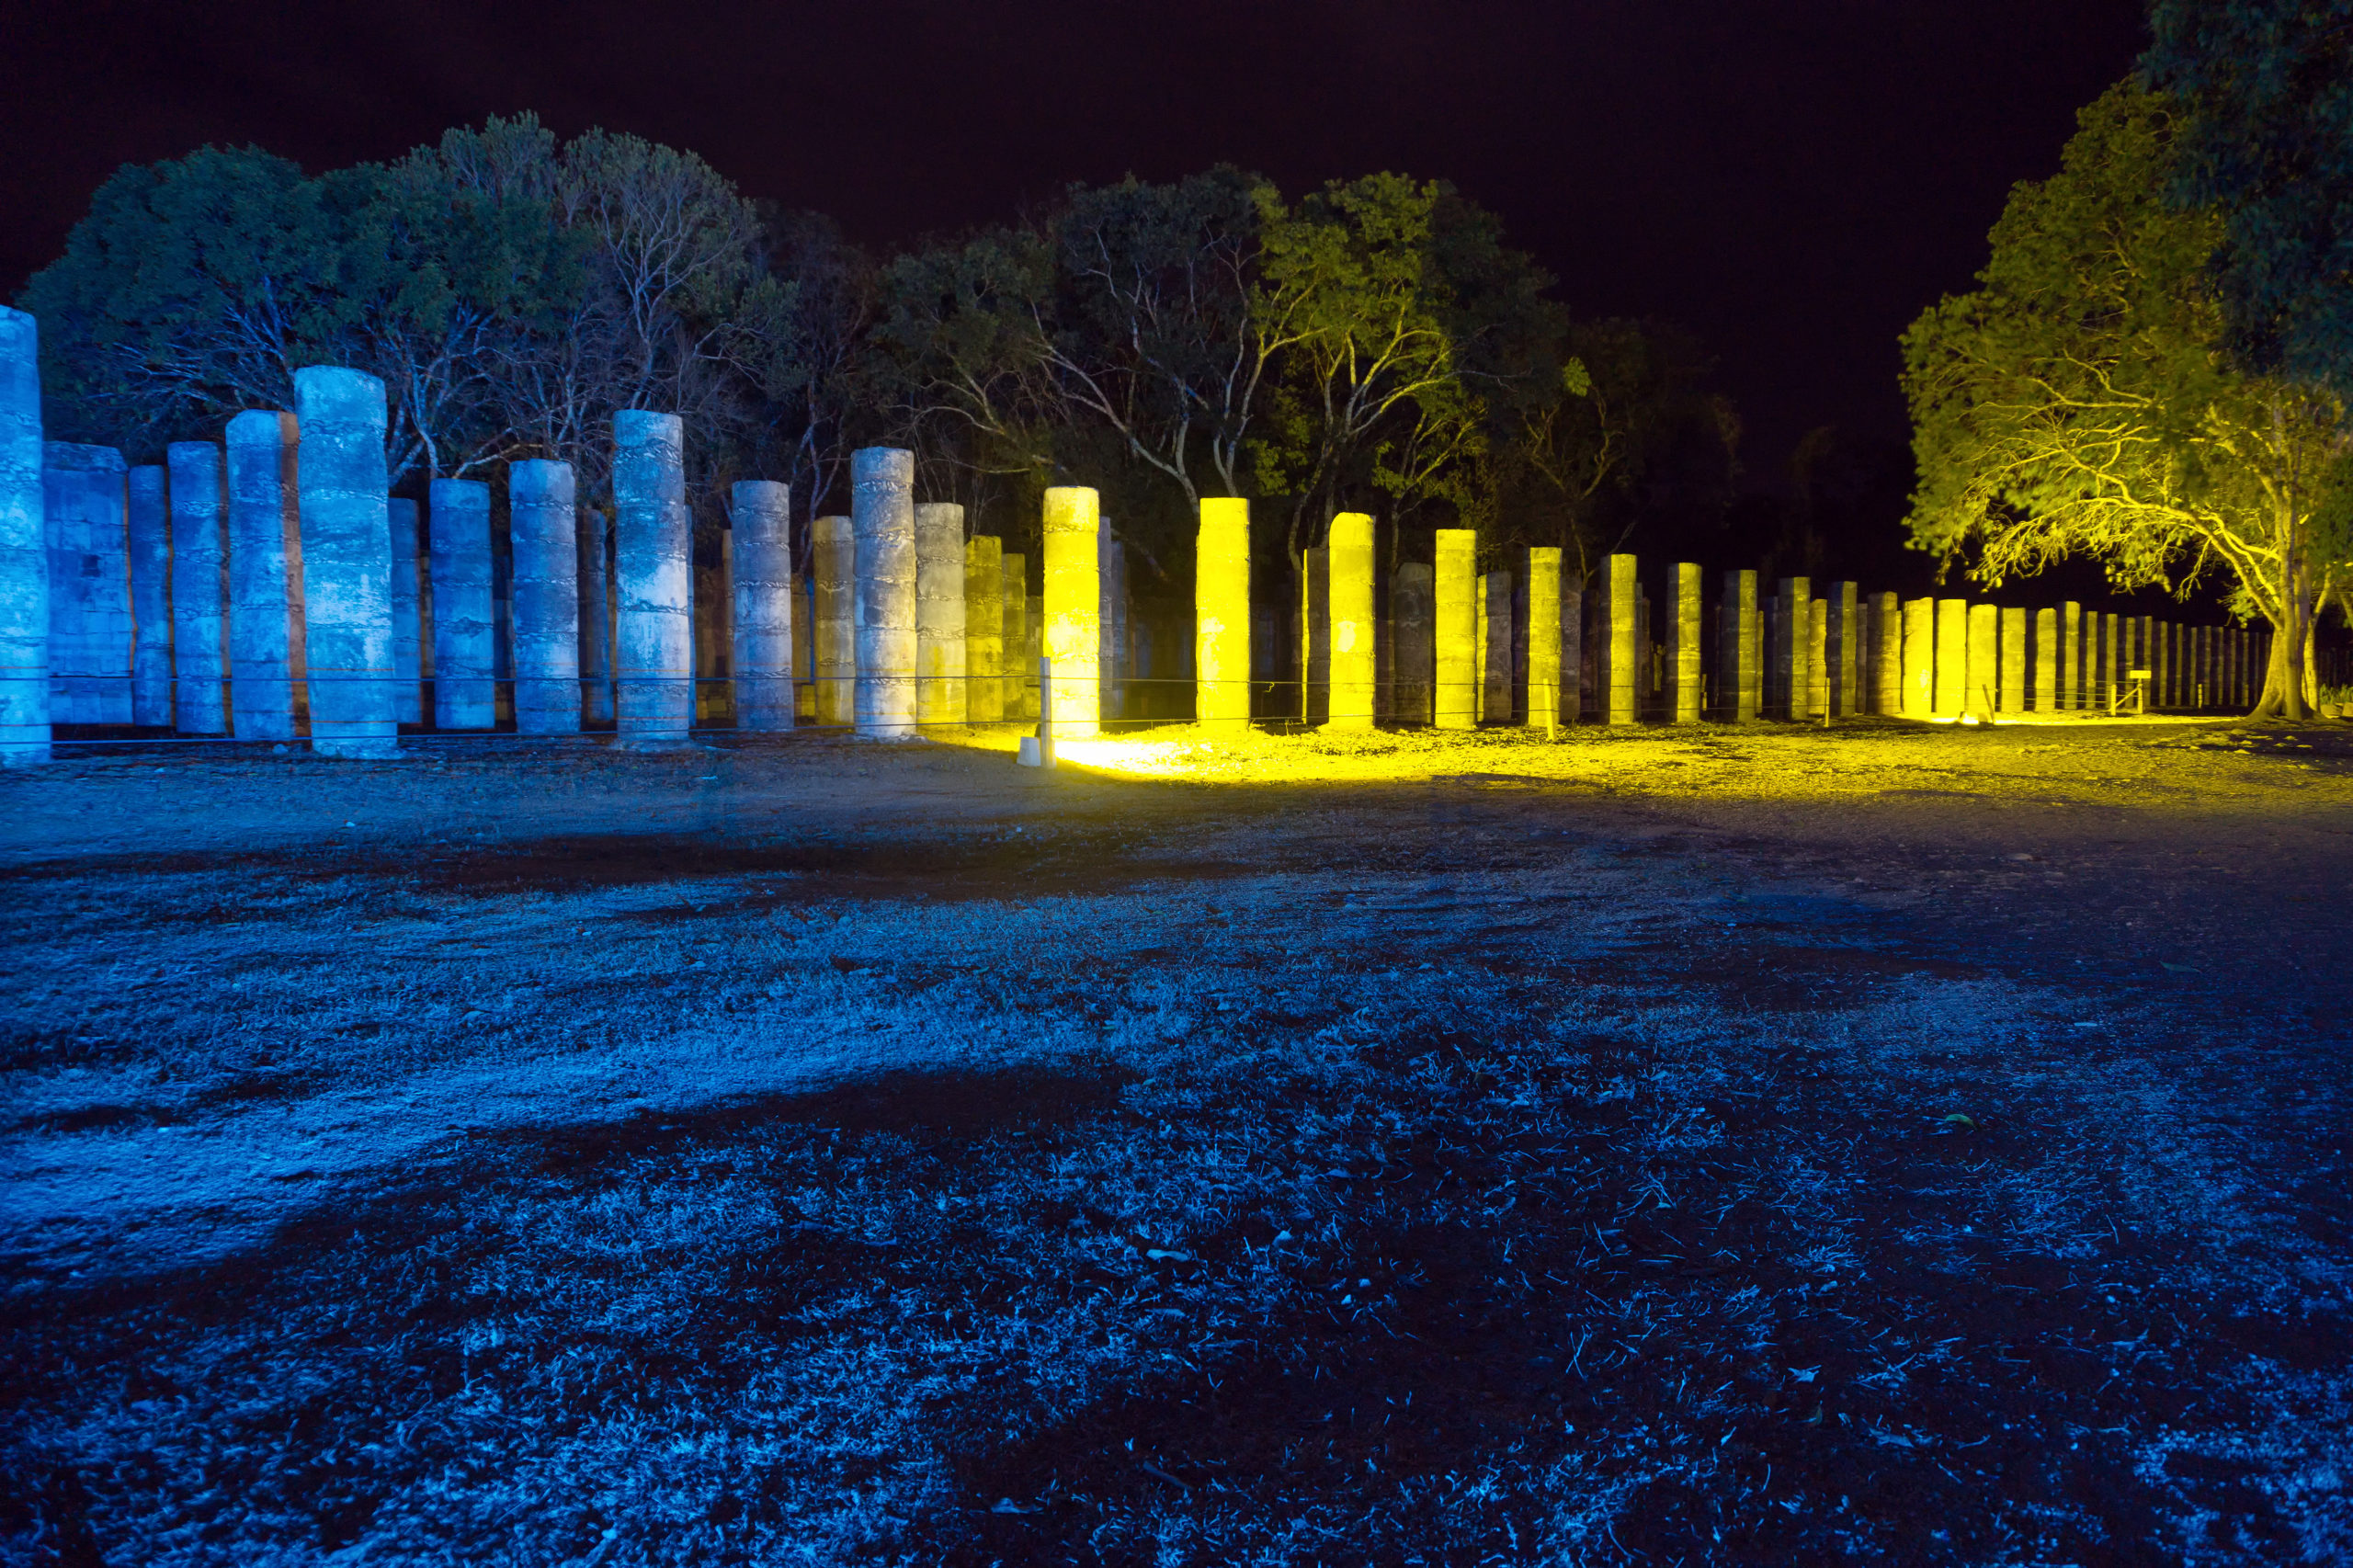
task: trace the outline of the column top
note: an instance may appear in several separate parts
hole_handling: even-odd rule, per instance
[[[230,419],[225,431],[226,443],[233,447],[277,447],[296,445],[299,437],[299,423],[292,414],[280,411],[245,410]]]
[[[342,367],[311,366],[293,372],[297,417],[307,425],[358,426],[381,430],[387,424],[387,404],[384,382],[371,373]]]
[[[118,449],[99,445],[60,442],[43,442],[43,468],[63,472],[123,472],[127,464]]]

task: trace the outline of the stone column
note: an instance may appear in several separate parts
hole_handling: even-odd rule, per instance
[[[2023,608],[2006,608],[1998,609],[1998,680],[1994,707],[2003,714],[2015,714],[2025,710],[2028,687],[2027,645],[2027,613]]]
[[[387,500],[387,517],[390,544],[390,595],[392,620],[392,650],[395,682],[393,692],[395,722],[419,724],[425,720],[422,695],[423,604],[420,589],[420,512],[415,501],[395,497]]]
[[[1514,624],[1513,574],[1500,571],[1484,574],[1480,581],[1480,620],[1477,633],[1480,650],[1480,720],[1485,722],[1508,723],[1514,716],[1513,652],[1512,647]]]
[[[1718,717],[1726,722],[1744,722],[1756,719],[1762,673],[1752,653],[1756,642],[1758,617],[1756,596],[1757,578],[1755,571],[1727,570],[1723,574],[1719,616]]]
[[[496,727],[495,639],[489,487],[484,483],[438,478],[429,484],[429,574],[433,605],[434,724],[445,731],[488,730]]]
[[[1830,682],[1827,635],[1829,601],[1816,597],[1809,603],[1807,626],[1809,642],[1808,675],[1808,699],[1804,715],[1809,719],[1821,718],[1828,710],[1830,699]]]
[[[658,747],[685,744],[691,726],[694,702],[690,549],[691,524],[684,490],[682,422],[679,415],[627,408],[614,414],[614,573],[617,605],[616,698],[618,736],[624,744]]]
[[[582,715],[585,722],[611,722],[616,716],[613,680],[613,621],[606,517],[601,509],[579,506],[576,520],[577,564],[579,597],[579,665],[582,687]]]
[[[916,715],[919,730],[927,734],[943,728],[961,727],[968,722],[964,562],[964,507],[953,503],[930,503],[914,507],[916,634]]]
[[[2125,683],[2129,639],[2125,618],[2113,612],[2104,612],[2101,616],[2100,637],[2097,644],[2100,662],[2102,707],[2106,707],[2115,699]]]
[[[731,665],[735,695],[736,728],[751,733],[778,733],[792,730],[795,719],[792,664],[793,617],[789,484],[768,481],[743,481],[731,487],[732,592]]]
[[[569,462],[529,459],[513,464],[509,470],[513,708],[519,734],[569,734],[581,731],[582,707],[578,652],[580,644],[576,487]]]
[[[2054,608],[2044,608],[2034,612],[2032,626],[2031,679],[2030,708],[2039,714],[2058,710],[2062,651],[2059,642],[2060,613]]]
[[[1434,574],[1432,566],[1416,562],[1399,565],[1392,579],[1392,600],[1396,665],[1395,713],[1401,722],[1427,725],[1434,722],[1435,619]]]
[[[1697,563],[1684,562],[1674,565],[1667,605],[1668,657],[1670,693],[1667,716],[1673,723],[1696,723],[1702,718],[1702,570]]]
[[[909,739],[915,733],[915,565],[912,452],[902,449],[868,448],[853,454],[854,614],[857,665],[855,719],[858,735],[875,739]]]
[[[119,450],[105,446],[51,442],[45,444],[43,486],[50,574],[50,654],[53,718],[60,723],[129,725],[132,721],[131,685],[132,638],[124,464]]]
[[[1045,599],[1042,594],[1027,596],[1025,660],[1026,667],[1029,672],[1025,691],[1025,717],[1032,721],[1039,720],[1045,695],[1039,685],[1037,672],[1040,665],[1044,645]],[[1041,576],[1044,570],[1041,550]]]
[[[313,750],[325,756],[380,758],[397,756],[386,458],[387,408],[383,382],[366,372],[335,367],[309,367],[294,372],[300,456],[298,460],[307,674],[311,693],[311,732]]]
[[[842,516],[818,517],[813,526],[813,556],[814,619],[814,680],[817,690],[817,722],[828,726],[848,726],[854,722],[857,663],[856,616],[856,548],[852,518]]]
[[[2076,601],[2064,601],[2058,610],[2058,682],[2055,708],[2063,711],[2075,710],[2086,706],[2084,698],[2084,632],[2081,607]]]
[[[1639,646],[1637,560],[1633,554],[1612,554],[1607,558],[1601,612],[1607,631],[1602,649],[1602,667],[1603,721],[1613,725],[1640,722],[1643,650]]]
[[[1859,585],[1849,580],[1833,584],[1828,597],[1825,632],[1827,698],[1828,710],[1836,717],[1855,716],[1865,710],[1859,696],[1862,675],[1860,611],[1861,604]]]
[[[1935,677],[1933,712],[1937,717],[1958,717],[1966,708],[1969,698],[1969,607],[1963,599],[1938,599],[1936,604]]]
[[[1585,585],[1582,573],[1563,571],[1557,604],[1561,641],[1561,654],[1558,676],[1559,698],[1559,722],[1573,726],[1582,719],[1582,672],[1585,656]]]
[[[1562,551],[1556,547],[1531,547],[1527,553],[1526,687],[1524,703],[1528,726],[1540,729],[1560,724],[1563,667]]]
[[[299,541],[295,500],[296,424],[292,415],[251,409],[233,416],[226,429],[231,693],[234,734],[240,740],[282,742],[297,738],[301,705],[297,701],[305,664]]]
[[[166,452],[170,512],[175,675],[174,725],[184,733],[215,735],[227,733],[227,562],[224,479],[219,447],[210,442],[171,443]]]
[[[1196,711],[1200,723],[1235,732],[1246,727],[1250,710],[1251,637],[1248,503],[1245,498],[1203,498],[1199,505],[1196,562]]]
[[[1041,639],[1042,656],[1052,660],[1052,710],[1055,740],[1089,737],[1099,732],[1101,614],[1098,493],[1088,486],[1049,487],[1044,493],[1044,597]]]
[[[1883,591],[1873,597],[1876,636],[1874,644],[1875,672],[1870,711],[1881,716],[1896,716],[1903,712],[1904,618],[1898,594]]]
[[[1098,659],[1099,718],[1108,720],[1126,717],[1124,684],[1128,653],[1124,552],[1108,520],[1098,517],[1097,539],[1098,595]]]
[[[1481,653],[1478,642],[1478,593],[1475,575],[1476,530],[1461,528],[1435,529],[1432,587],[1433,660],[1432,701],[1435,727],[1445,731],[1474,728],[1479,706]]]
[[[133,628],[131,691],[133,724],[165,728],[172,724],[174,676],[169,526],[165,469],[159,464],[132,467],[127,474],[128,537],[131,610]]]
[[[49,642],[50,620],[50,566],[46,534],[37,323],[31,315],[0,305],[0,767],[30,766],[48,761],[51,754],[51,701]]]
[[[1001,556],[1000,596],[1003,645],[1001,687],[1004,716],[1009,722],[1035,721],[1033,688],[1036,677],[1035,621],[1030,612],[1032,600],[1027,590],[1027,559],[1024,554],[1008,552]]]
[[[1806,577],[1782,578],[1776,594],[1773,656],[1774,717],[1793,722],[1803,722],[1811,709],[1811,583]]]
[[[1938,601],[1924,597],[1904,602],[1903,608],[1903,675],[1899,710],[1905,719],[1927,720],[1936,713],[1936,678],[1940,622]]]
[[[1982,604],[1969,607],[1967,636],[1967,684],[1962,711],[1975,712],[1990,722],[1994,715],[1998,684],[1999,626],[2000,611],[1996,606]]]
[[[1329,563],[1327,549],[1313,546],[1302,551],[1298,620],[1299,716],[1302,722],[1320,724],[1328,716],[1330,671],[1329,653]]]
[[[1370,730],[1373,726],[1376,673],[1373,577],[1374,542],[1372,517],[1363,513],[1339,513],[1332,519],[1327,542],[1327,628],[1328,689],[1326,728],[1337,731]]]
[[[994,536],[975,535],[965,544],[965,653],[968,722],[974,724],[998,723],[1004,720],[1004,617],[1001,539]]]

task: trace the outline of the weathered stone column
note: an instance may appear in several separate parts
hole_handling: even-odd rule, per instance
[[[2032,626],[2030,708],[2040,714],[2057,710],[2061,683],[2062,649],[2059,643],[2060,613],[2056,608],[2043,608],[2034,612]]]
[[[968,722],[964,562],[964,507],[955,503],[929,503],[914,507],[916,632],[916,716],[919,728],[926,734],[939,729],[964,726]]]
[[[1809,578],[1782,578],[1775,597],[1774,653],[1774,717],[1793,722],[1805,721],[1811,710],[1812,642],[1811,622],[1813,603]]]
[[[390,595],[392,620],[392,646],[395,684],[393,691],[395,722],[416,724],[423,722],[423,607],[420,587],[420,528],[418,505],[413,500],[392,497],[386,502],[390,549]]]
[[[1098,615],[1098,683],[1101,719],[1125,718],[1128,649],[1127,604],[1124,550],[1113,533],[1108,520],[1098,517],[1097,536],[1099,610]]]
[[[908,739],[915,735],[915,564],[912,452],[902,449],[868,448],[854,453],[852,517],[856,555],[854,610],[857,665],[855,719],[858,734],[871,739]]]
[[[1337,731],[1369,730],[1373,727],[1376,676],[1373,576],[1374,562],[1373,521],[1366,513],[1339,513],[1333,518],[1327,540],[1327,626],[1328,690],[1326,728]]]
[[[965,654],[968,722],[974,724],[1001,722],[1005,717],[1003,684],[1004,664],[1004,616],[1001,540],[995,536],[975,535],[965,544]]]
[[[2056,708],[2063,711],[2076,710],[2088,705],[2085,699],[2084,646],[2085,630],[2080,604],[2075,601],[2063,601],[2059,610],[2059,666]]]
[[[1606,624],[1602,680],[1604,722],[1613,724],[1639,722],[1641,713],[1643,650],[1640,638],[1636,555],[1613,554],[1606,558],[1606,574],[1601,610]]]
[[[529,734],[578,733],[582,723],[581,683],[578,661],[580,642],[576,485],[571,464],[561,460],[529,460],[515,462],[509,470],[513,706],[517,733]]]
[[[1990,722],[1995,709],[1995,693],[1998,688],[1999,609],[1994,605],[1981,604],[1968,607],[1967,687],[1962,710],[1978,713]]]
[[[1827,710],[1830,698],[1830,679],[1827,638],[1830,602],[1823,598],[1810,600],[1808,614],[1808,698],[1805,715],[1808,719],[1821,718]]]
[[[1702,654],[1702,570],[1697,563],[1684,562],[1673,565],[1667,604],[1667,652],[1669,695],[1666,717],[1674,723],[1697,723],[1703,714]]]
[[[1825,634],[1828,709],[1836,717],[1851,717],[1865,711],[1860,698],[1862,662],[1861,655],[1860,597],[1859,585],[1849,580],[1834,584],[1828,596]]]
[[[1481,653],[1478,642],[1478,590],[1474,575],[1476,530],[1459,528],[1435,529],[1432,587],[1433,662],[1432,703],[1435,728],[1460,731],[1474,727],[1479,706]]]
[[[231,693],[235,737],[244,741],[289,741],[299,734],[304,649],[300,540],[295,494],[296,423],[291,414],[254,410],[235,415],[226,428],[230,608]]]
[[[1527,555],[1526,685],[1524,701],[1527,726],[1541,729],[1558,725],[1561,722],[1563,673],[1564,665],[1562,619],[1562,552],[1558,547],[1530,547]]]
[[[131,468],[127,475],[127,521],[131,610],[133,625],[131,691],[133,724],[167,728],[172,723],[174,682],[171,602],[169,526],[165,469],[159,465],[142,465]]]
[[[224,481],[220,449],[210,442],[179,442],[166,448],[170,512],[175,678],[173,724],[185,733],[213,735],[227,733],[227,563]]]
[[[1722,574],[1719,619],[1719,662],[1717,715],[1729,722],[1753,722],[1757,716],[1762,673],[1753,654],[1758,630],[1757,578],[1755,571],[1729,570]]]
[[[580,506],[575,520],[579,599],[579,665],[582,687],[582,715],[585,722],[612,722],[616,713],[613,677],[613,619],[607,531],[609,521],[599,508]]]
[[[793,618],[789,484],[770,481],[743,481],[732,486],[732,590],[731,666],[735,696],[735,725],[741,731],[776,733],[793,729],[795,717],[792,671]]]
[[[1250,710],[1251,643],[1249,524],[1247,500],[1240,498],[1203,498],[1199,505],[1196,561],[1196,711],[1200,723],[1235,732],[1246,727]]]
[[[1899,710],[1904,718],[1925,720],[1934,716],[1939,624],[1937,600],[1924,597],[1904,602],[1903,610],[1903,675]]]
[[[1028,592],[1026,554],[1007,552],[1001,555],[1000,598],[1004,653],[1001,684],[1004,717],[1009,722],[1034,721],[1037,716],[1033,699],[1036,676],[1036,621],[1031,612],[1033,598]]]
[[[1875,671],[1869,711],[1881,716],[1898,716],[1902,711],[1904,686],[1904,612],[1898,595],[1891,591],[1873,595],[1874,640],[1872,649]]]
[[[1485,574],[1480,580],[1478,638],[1480,652],[1480,694],[1479,719],[1481,722],[1508,723],[1514,716],[1514,695],[1512,634],[1514,626],[1513,577],[1509,572],[1500,571]]]
[[[50,662],[50,565],[46,533],[37,323],[31,315],[0,305],[0,767],[30,766],[49,761],[51,755],[51,699]]]
[[[1573,726],[1583,718],[1582,674],[1585,657],[1585,585],[1582,573],[1563,571],[1557,602],[1561,642],[1561,654],[1558,676],[1559,697],[1558,715],[1560,723]]]
[[[2014,714],[2024,710],[2028,686],[2027,650],[2027,613],[2023,608],[2005,608],[1998,609],[1998,679],[1993,706],[2003,714]]]
[[[1303,550],[1301,567],[1297,654],[1300,683],[1298,714],[1302,722],[1320,724],[1328,716],[1330,669],[1328,551],[1321,546]]]
[[[614,460],[617,733],[623,744],[658,747],[686,743],[695,707],[690,551],[691,525],[684,487],[682,420],[675,415],[627,408],[614,414]]]
[[[1392,581],[1392,608],[1396,664],[1395,712],[1400,722],[1428,725],[1434,722],[1435,626],[1434,571],[1430,565],[1415,562],[1399,565]]]
[[[429,573],[433,608],[434,723],[438,730],[492,730],[496,724],[494,618],[489,487],[484,483],[438,478],[429,484]]]
[[[114,448],[51,441],[44,446],[43,495],[50,559],[50,661],[54,720],[65,723],[126,725],[132,720],[131,687],[132,637],[123,459]]]
[[[1933,713],[1939,717],[1958,717],[1967,707],[1971,676],[1969,665],[1969,605],[1961,599],[1938,599],[1936,603],[1935,682]]]
[[[1042,594],[1027,596],[1025,663],[1029,672],[1025,700],[1025,717],[1034,722],[1040,718],[1045,694],[1039,685],[1038,675],[1044,647],[1045,599]],[[1041,551],[1041,577],[1043,573],[1043,559]]]
[[[1055,740],[1087,737],[1099,733],[1101,614],[1098,492],[1089,486],[1049,487],[1044,494],[1044,597],[1041,639],[1042,654],[1052,661],[1052,708]]]
[[[294,371],[300,451],[298,465],[305,621],[306,670],[311,691],[312,750],[325,756],[381,758],[397,755],[386,460],[387,408],[383,382],[366,372],[322,365]]]
[[[847,726],[855,722],[857,674],[856,599],[856,548],[852,518],[843,516],[819,517],[813,526],[813,558],[814,618],[814,679],[817,690],[817,722],[828,726]]]

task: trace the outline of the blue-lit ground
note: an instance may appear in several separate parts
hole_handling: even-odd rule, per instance
[[[813,738],[657,756],[438,742],[389,767],[196,750],[78,761],[0,781],[7,1321],[0,1562],[122,1564],[888,1562],[2336,1562],[2353,1554],[2347,1170],[2353,778],[2329,731],[2240,748],[2223,729],[2146,725],[2031,731],[1686,732],[1541,743],[1262,743],[1162,779],[1017,770],[1001,754]]]

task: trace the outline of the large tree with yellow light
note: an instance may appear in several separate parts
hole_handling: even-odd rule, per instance
[[[2075,555],[2100,561],[2120,590],[2156,585],[2182,594],[2211,571],[2228,575],[2233,608],[2274,627],[2272,663],[2256,712],[2302,718],[2314,698],[2309,633],[2317,608],[2338,588],[2351,555],[2339,523],[2352,437],[2342,402],[2321,391],[2234,370],[2220,350],[2223,324],[2205,281],[2222,231],[2212,213],[2170,207],[2165,199],[2180,118],[2173,102],[2127,81],[2084,110],[2055,176],[2018,185],[1991,236],[1993,254],[1974,292],[1944,300],[1913,324],[1903,342],[1919,476],[1909,523],[1915,545],[1962,560],[1989,586]]]

